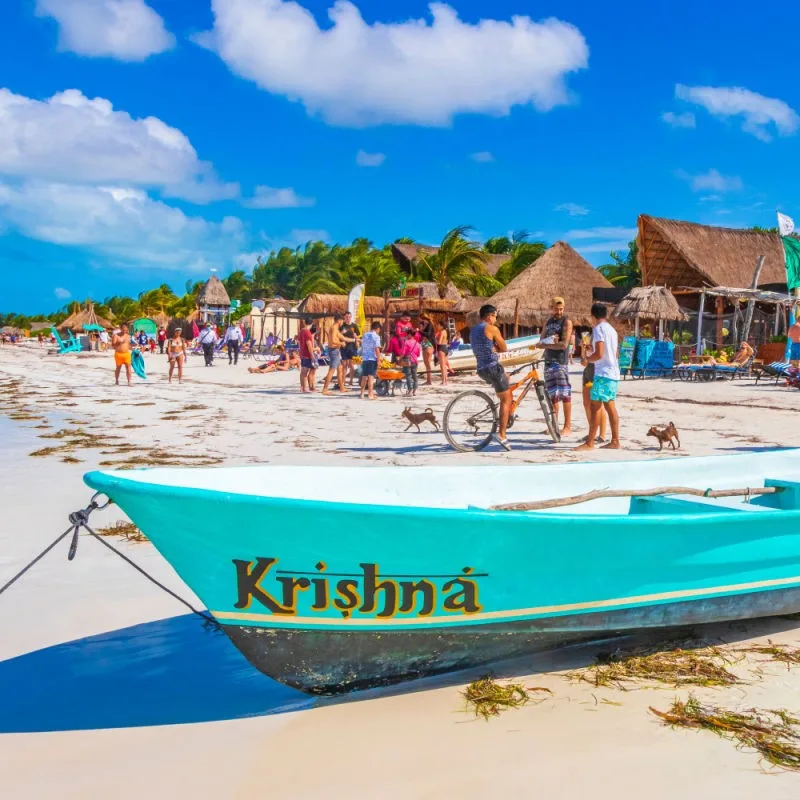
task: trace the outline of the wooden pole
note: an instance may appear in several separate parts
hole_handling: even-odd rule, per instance
[[[715,326],[715,349],[721,349],[723,345],[722,341],[723,337],[722,331],[723,327],[724,305],[724,299],[719,295],[715,300],[716,325]]]
[[[639,316],[635,316],[634,329],[634,335],[636,339],[638,339],[640,334],[640,321]]]
[[[702,340],[702,325],[706,294],[704,289],[700,295],[700,301],[697,324],[697,333],[695,355],[698,356],[702,356],[703,347]]]
[[[755,298],[750,298],[748,301],[744,325],[742,333],[742,340],[747,341],[750,331],[754,310],[755,302]],[[758,257],[751,287],[753,290],[757,289],[759,277],[766,257],[762,255]]]
[[[388,345],[389,339],[391,338],[390,331],[390,313],[389,292],[384,292],[384,324],[383,339],[384,345]]]
[[[519,325],[520,303],[520,299],[518,296],[515,301],[514,322],[514,338],[519,338]]]

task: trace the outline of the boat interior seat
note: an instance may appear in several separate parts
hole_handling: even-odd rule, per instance
[[[762,495],[752,499],[751,504],[764,508],[768,508],[778,510],[796,510],[800,509],[800,482],[796,482],[767,478],[764,482],[764,487],[780,487],[784,490],[776,494]]]

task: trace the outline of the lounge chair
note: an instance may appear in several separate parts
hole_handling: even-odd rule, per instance
[[[51,330],[58,346],[58,355],[74,352],[78,352],[82,350],[82,346],[79,340],[74,335],[72,331],[68,331],[69,336],[67,340],[63,340],[54,326]]]
[[[753,356],[750,356],[745,362],[738,364],[680,365],[674,368],[673,374],[682,380],[689,381],[695,380],[700,381],[711,381],[722,378],[732,380],[738,377],[750,377],[752,368]]]
[[[770,380],[774,379],[776,384],[782,379],[790,378],[789,371],[792,368],[790,362],[774,362],[762,366],[756,375],[756,385],[761,379]]]

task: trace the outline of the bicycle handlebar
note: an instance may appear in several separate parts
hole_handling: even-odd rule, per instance
[[[533,361],[524,363],[509,373],[509,375],[515,375],[520,372],[529,367],[535,366],[544,360],[540,358]]]

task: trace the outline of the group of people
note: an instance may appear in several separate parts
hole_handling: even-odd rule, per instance
[[[618,336],[616,330],[607,322],[607,306],[596,302],[591,309],[593,325],[590,345],[582,351],[583,381],[583,399],[590,432],[576,449],[589,450],[605,439],[606,416],[611,428],[611,439],[604,447],[614,449],[619,449],[619,417],[615,402],[620,375],[618,355]],[[513,402],[513,396],[508,377],[498,355],[507,351],[507,345],[497,324],[497,308],[487,303],[479,310],[480,322],[470,330],[470,342],[476,359],[479,377],[494,389],[499,401],[499,422],[496,440],[506,450],[512,449],[507,437],[507,429]],[[564,298],[554,297],[552,304],[552,314],[543,328],[540,345],[545,351],[544,364],[544,383],[558,419],[559,408],[563,408],[564,422],[561,435],[571,434],[571,389],[568,367],[574,326],[565,313]]]
[[[114,353],[115,365],[115,384],[119,385],[121,374],[124,368],[128,385],[132,382],[132,357],[133,349],[137,347],[141,349],[150,348],[150,342],[142,344],[138,336],[131,336],[128,325],[123,323],[119,328],[113,332],[110,342]],[[158,342],[162,354],[166,351],[169,368],[168,373],[168,380],[171,384],[176,369],[178,381],[182,383],[184,366],[187,356],[186,343],[183,338],[181,328],[176,326],[172,336],[168,338],[165,330],[163,340],[159,338]]]

